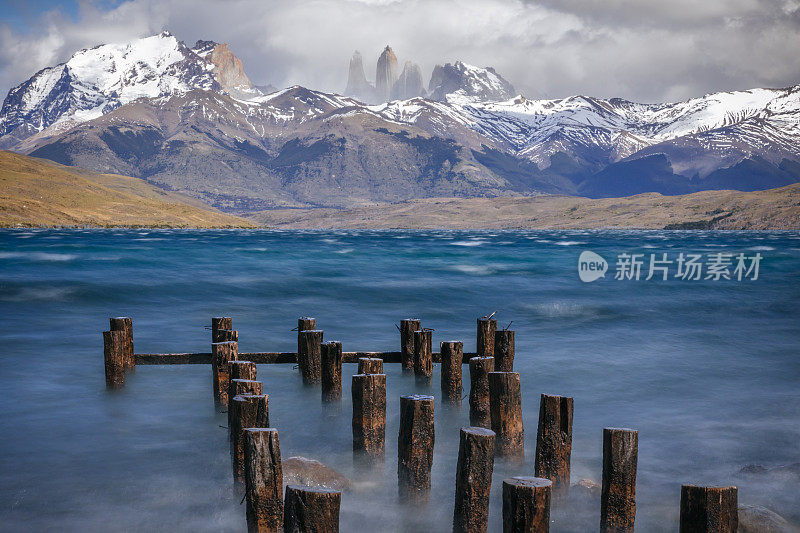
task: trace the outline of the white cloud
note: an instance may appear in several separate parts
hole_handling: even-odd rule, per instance
[[[118,42],[168,29],[189,44],[200,38],[229,43],[255,83],[271,83],[281,86],[296,83],[331,91],[341,91],[345,85],[348,60],[354,48],[363,53],[368,78],[374,77],[374,62],[385,44],[391,44],[399,59],[420,62],[427,77],[436,63],[459,59],[482,66],[493,66],[527,96],[556,97],[577,93],[649,101],[680,99],[715,91],[763,86],[785,86],[800,83],[800,8],[797,1],[755,0],[678,0],[666,3],[649,0],[547,0],[537,3],[515,0],[273,0],[267,2],[253,0],[130,0],[111,10],[102,10],[89,3],[82,4],[77,22],[53,13],[45,13],[27,33],[0,23],[0,90],[5,92],[41,68],[67,59],[77,49],[106,42]]]

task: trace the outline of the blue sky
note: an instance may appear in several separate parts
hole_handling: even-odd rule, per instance
[[[15,28],[22,33],[28,33],[45,12],[56,11],[74,21],[78,20],[81,2],[75,1],[31,0],[0,0],[0,7],[2,11],[2,20]],[[123,0],[99,0],[92,3],[104,10],[113,9],[120,4]]]

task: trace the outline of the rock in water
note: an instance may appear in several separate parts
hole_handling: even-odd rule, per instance
[[[283,479],[284,485],[301,485],[338,490],[349,490],[351,487],[351,482],[347,477],[318,461],[300,456],[295,456],[282,461]]]
[[[370,103],[375,102],[375,89],[366,79],[363,66],[363,60],[360,52],[356,50],[350,60],[349,66],[347,86],[345,90],[345,95],[354,97],[365,102]]]
[[[425,96],[426,92],[424,88],[421,70],[420,66],[407,60],[402,72],[392,89],[391,100],[404,100],[421,96]]]
[[[378,98],[382,101],[388,101],[391,95],[391,90],[398,78],[398,68],[396,55],[388,44],[377,61],[376,76],[376,84],[375,86]]]
[[[794,527],[782,517],[776,513],[764,507],[749,505],[739,505],[738,510],[738,529],[739,533],[797,533],[800,529]]]

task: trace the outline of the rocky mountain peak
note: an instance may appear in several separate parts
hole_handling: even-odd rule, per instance
[[[241,60],[233,54],[226,43],[218,44],[214,43],[215,45],[205,56],[206,61],[210,62],[213,66],[213,73],[217,82],[221,85],[222,89],[235,98],[246,99],[261,95],[262,94],[251,82],[244,71],[243,65]]]
[[[395,83],[392,89],[391,96],[393,100],[397,99],[404,100],[426,95],[422,75],[421,69],[419,65],[410,61],[406,61],[402,72]]]
[[[458,60],[454,64],[436,65],[433,71],[429,85],[430,99],[445,102],[448,94],[459,92],[466,96],[482,101],[499,101],[511,99],[516,94],[513,86],[501,76],[491,67],[481,68],[464,63]]]
[[[363,60],[362,56],[358,50],[355,50],[350,60],[348,74],[348,79],[345,91],[345,95],[354,97],[365,102],[373,103],[376,99],[374,86],[367,81],[363,65]]]
[[[375,86],[378,98],[382,101],[386,101],[390,99],[391,95],[391,91],[398,78],[398,62],[395,54],[388,44],[381,54],[377,62],[376,75],[376,82]]]

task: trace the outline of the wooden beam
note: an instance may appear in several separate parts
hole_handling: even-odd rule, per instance
[[[135,355],[137,365],[200,364],[211,364],[211,353],[140,353]],[[257,364],[297,363],[297,352],[239,352],[239,359],[253,362]],[[343,352],[343,363],[358,363],[358,358],[380,358],[386,363],[401,363],[401,352]],[[468,365],[469,359],[477,355],[473,352],[463,352],[463,363]],[[441,353],[433,352],[433,363],[441,363]]]

